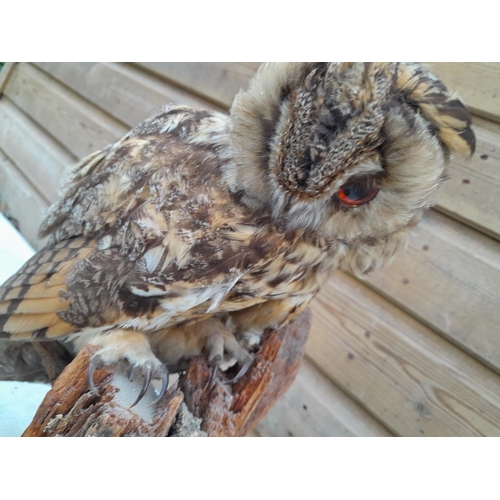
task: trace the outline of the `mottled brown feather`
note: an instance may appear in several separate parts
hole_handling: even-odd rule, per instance
[[[213,112],[169,105],[111,145],[82,160],[71,173],[63,189],[62,199],[51,207],[41,226],[41,236],[49,236],[49,244],[0,288],[0,337],[41,339],[70,336],[81,346],[88,340],[105,342],[108,362],[112,346],[121,343],[116,352],[127,353],[127,344],[145,343],[150,352],[148,337],[131,330],[145,332],[157,343],[165,342],[175,326],[177,335],[189,335],[189,325],[197,324],[193,331],[207,331],[201,321],[231,325],[238,335],[261,334],[265,326],[278,326],[304,308],[326,280],[331,270],[338,267],[361,275],[389,262],[397,250],[405,246],[410,229],[417,223],[424,209],[432,205],[436,190],[443,179],[450,152],[467,155],[474,151],[474,136],[466,107],[433,75],[416,64],[380,63],[290,63],[264,65],[248,88],[236,97],[229,117]],[[339,188],[359,180],[376,189],[376,196],[363,206],[347,207],[339,198]],[[136,364],[151,363],[152,352],[149,357],[127,354]],[[180,342],[194,352],[202,352],[201,335],[199,342]]]

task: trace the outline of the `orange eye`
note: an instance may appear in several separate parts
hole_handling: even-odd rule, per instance
[[[352,183],[346,185],[339,189],[337,194],[342,203],[349,206],[358,206],[367,203],[373,199],[374,199],[377,194],[379,189],[368,186],[364,183]]]

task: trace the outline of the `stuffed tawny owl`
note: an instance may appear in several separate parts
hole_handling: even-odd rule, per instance
[[[214,367],[240,363],[240,375],[253,362],[249,350],[267,327],[279,327],[304,309],[336,267],[361,275],[389,262],[433,199],[451,154],[470,156],[475,148],[471,119],[461,100],[418,64],[388,63],[290,63],[262,65],[247,89],[236,96],[229,115],[181,106],[168,106],[111,145],[79,162],[64,186],[62,200],[51,207],[41,226],[41,236],[50,235],[49,243],[0,288],[0,338],[25,340],[69,340],[78,348],[90,343],[101,346],[90,363],[89,384],[94,369],[126,360],[145,375],[140,400],[153,377],[164,381],[158,399],[167,390],[168,372],[181,370],[192,357],[203,352]]]

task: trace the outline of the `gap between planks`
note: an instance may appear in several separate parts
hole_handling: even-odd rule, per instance
[[[18,63],[16,62],[6,62],[0,71],[0,97],[1,97],[4,90],[7,84],[7,83],[13,72],[15,67]]]
[[[67,169],[76,163],[76,157],[71,154],[18,108],[8,97],[4,96],[0,101],[0,145],[6,154],[37,192],[49,203],[53,202],[58,196],[58,190]]]
[[[0,147],[0,211],[14,218],[14,225],[18,225],[19,230],[31,245],[37,250],[45,246],[46,240],[38,240],[38,227],[40,219],[48,207],[48,203],[42,198],[37,193],[21,173],[4,154]]]
[[[487,435],[500,435],[500,409],[499,376],[371,290],[341,272],[337,272],[312,302],[313,324],[306,352],[320,369],[372,415],[396,434],[404,436]]]
[[[120,63],[43,63],[33,63],[47,74],[84,97],[91,103],[104,110],[131,128],[149,117],[165,104],[172,103],[184,104],[196,108],[207,108],[223,112],[223,108],[216,106],[206,99],[201,99],[178,87],[174,86],[131,65]]]
[[[237,62],[231,63],[218,62],[214,63],[161,63],[131,63],[158,76],[169,82],[180,86],[194,93],[210,100],[224,107],[229,108],[236,93],[242,88],[247,86],[248,82],[260,65],[260,63],[241,63]]]
[[[110,144],[127,132],[129,128],[124,125],[71,90],[67,88],[31,64],[19,63],[16,68],[5,89],[5,94],[24,112],[61,143],[74,155],[79,158],[83,157]]]
[[[412,233],[408,249],[396,255],[392,263],[386,268],[375,271],[366,276],[365,283],[395,304],[492,368],[500,372],[500,265],[500,243],[436,212],[428,212]]]
[[[258,426],[256,430],[262,437],[320,437],[333,436],[337,437],[358,436],[388,436],[392,435],[387,429],[349,396],[336,386],[334,382],[326,376],[308,359],[304,358],[299,372],[293,385],[281,399],[277,401],[266,417]]]

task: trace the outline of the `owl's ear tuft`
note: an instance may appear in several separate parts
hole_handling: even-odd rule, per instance
[[[475,150],[475,135],[471,128],[472,120],[469,112],[463,103],[457,95],[449,92],[443,83],[432,74],[419,67],[417,69],[411,65],[398,67],[396,82],[396,87],[402,94],[407,103],[420,110],[421,115],[431,124],[442,144],[452,153],[465,157],[471,157]]]

